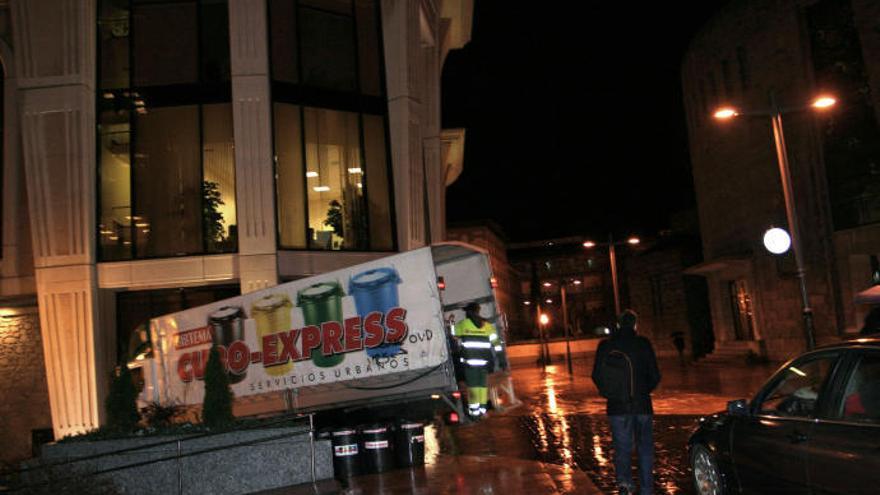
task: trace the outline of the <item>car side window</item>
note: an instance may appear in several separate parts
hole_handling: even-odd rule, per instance
[[[776,380],[776,385],[765,395],[760,405],[760,410],[762,414],[796,417],[810,417],[814,415],[821,390],[829,376],[837,359],[837,355],[823,355],[825,356],[810,357],[794,362],[781,372],[781,379]]]
[[[862,422],[880,424],[880,353],[865,354],[860,358],[844,389],[841,417],[848,421]]]

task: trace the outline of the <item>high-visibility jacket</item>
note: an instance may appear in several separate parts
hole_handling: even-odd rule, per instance
[[[461,358],[466,365],[476,367],[485,367],[490,363],[493,358],[492,352],[493,346],[497,352],[501,350],[500,344],[495,327],[486,320],[481,327],[477,327],[472,320],[466,318],[456,324],[453,330],[453,335],[460,339],[462,352]]]

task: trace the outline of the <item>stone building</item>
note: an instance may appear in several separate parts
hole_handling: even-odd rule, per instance
[[[56,438],[98,427],[110,370],[142,345],[139,329],[150,317],[407,250],[444,238],[445,186],[460,174],[464,132],[440,129],[440,72],[447,53],[469,41],[473,6],[471,0],[167,0],[0,0],[0,58],[3,66],[2,253],[0,260],[0,404],[0,440],[5,460],[29,454],[31,431],[52,428]]]
[[[705,276],[709,285],[713,325],[718,345],[748,348],[781,360],[805,347],[798,280],[792,255],[772,256],[762,246],[762,235],[770,226],[786,226],[785,209],[769,116],[748,116],[748,112],[768,112],[771,94],[783,111],[783,121],[806,270],[806,284],[815,319],[816,337],[819,341],[835,339],[855,330],[869,307],[854,303],[854,296],[870,284],[871,266],[880,250],[880,112],[880,3],[869,0],[787,0],[776,2],[736,0],[725,5],[694,37],[682,62],[682,78],[691,156],[705,261],[689,269],[689,273]],[[823,91],[835,95],[838,105],[821,114],[808,106],[814,97]],[[720,105],[731,105],[744,111],[739,117],[723,122],[711,117]]]
[[[696,359],[712,352],[714,347],[714,335],[712,330],[705,279],[699,276],[685,274],[685,268],[700,262],[699,235],[677,230],[667,230],[628,259],[626,276],[628,280],[630,305],[639,315],[638,333],[650,338],[658,354],[676,354],[673,337],[676,332],[683,334],[686,355]]]
[[[538,311],[548,315],[547,334],[549,338],[562,338],[566,336],[562,307],[562,287],[565,291],[569,328],[572,336],[592,336],[597,327],[609,327],[615,320],[614,296],[608,247],[600,245],[591,249],[584,248],[582,236],[553,239],[509,244],[508,256],[519,280],[518,301],[521,325],[517,336],[521,339],[538,338],[537,319]],[[625,249],[618,250],[617,265],[619,276],[619,293],[622,307],[629,305],[629,293],[626,272],[630,253]]]

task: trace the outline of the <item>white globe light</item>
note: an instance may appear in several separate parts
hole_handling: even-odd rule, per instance
[[[779,228],[771,228],[765,232],[763,239],[764,247],[773,254],[782,254],[788,251],[791,245],[791,238],[786,230]]]

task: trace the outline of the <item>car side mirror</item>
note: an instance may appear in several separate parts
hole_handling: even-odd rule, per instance
[[[730,401],[727,404],[727,411],[729,415],[736,416],[747,416],[749,413],[748,402],[744,399],[740,399],[736,400]]]

